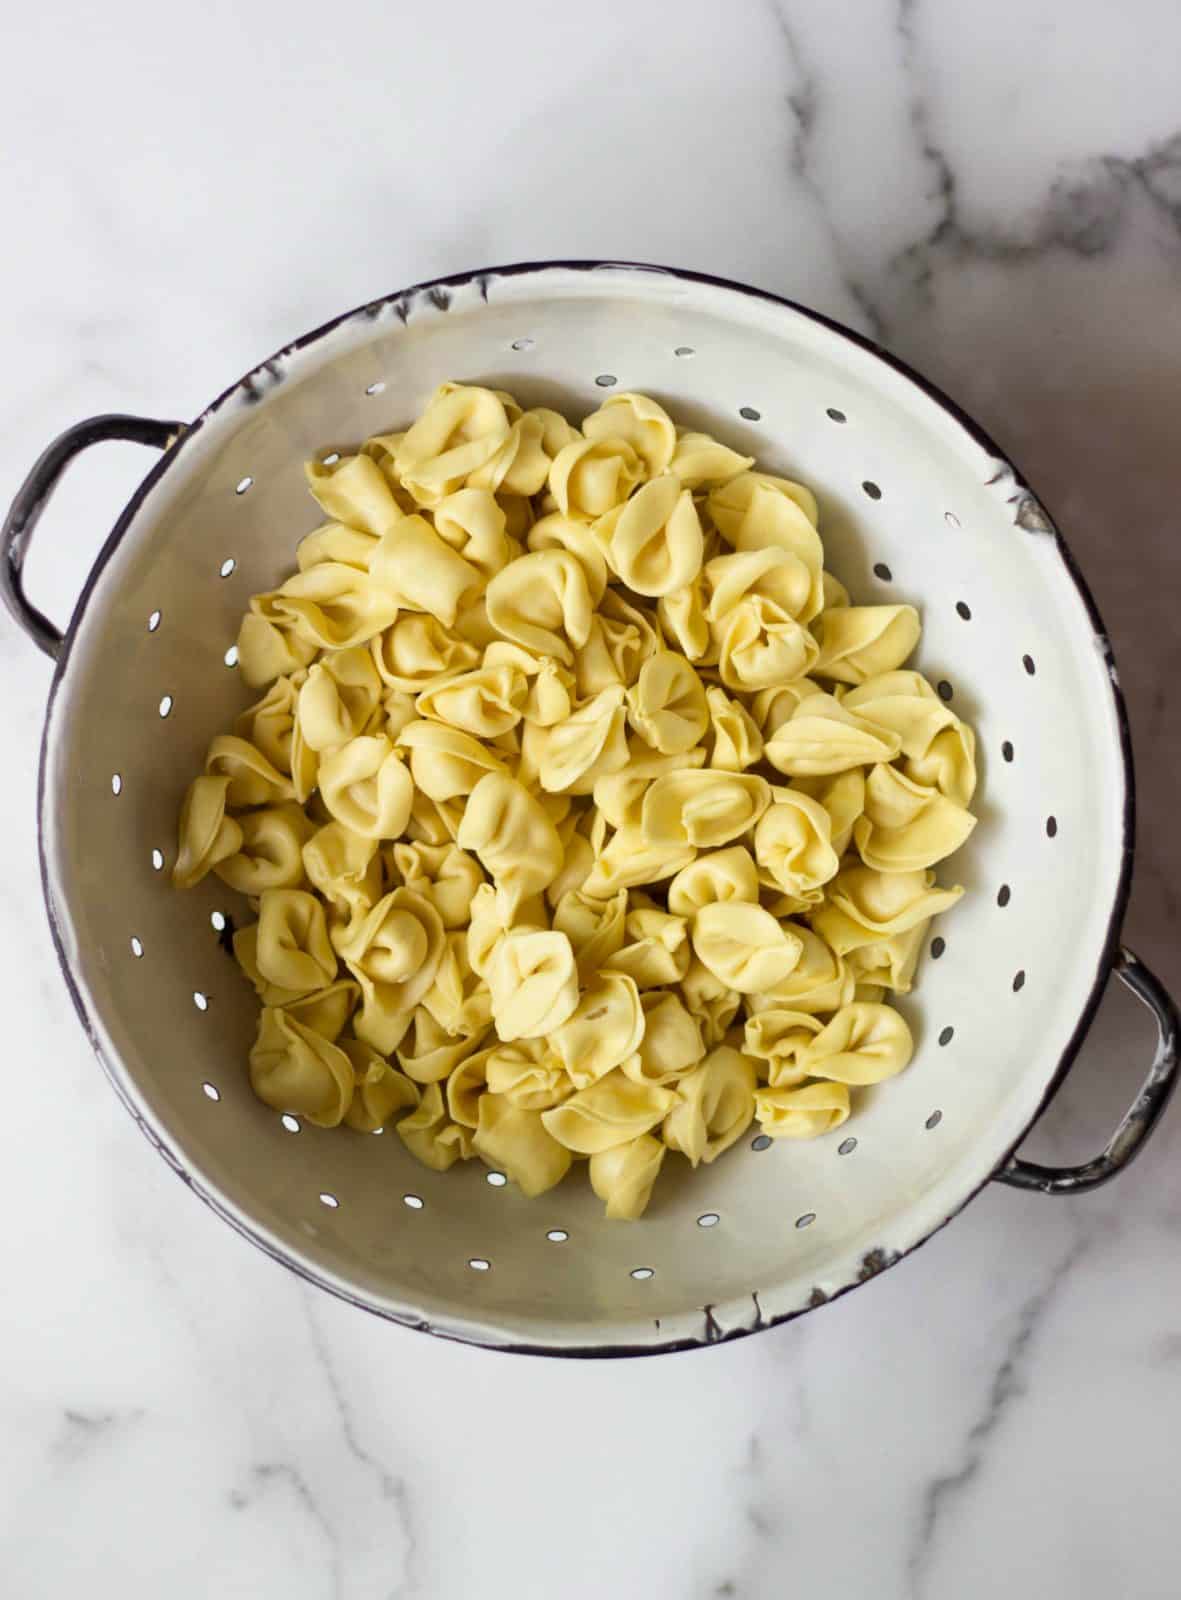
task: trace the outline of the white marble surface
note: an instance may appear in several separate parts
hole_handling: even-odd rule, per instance
[[[1176,379],[1181,358],[1181,12],[1166,0],[964,3],[953,0],[635,0],[628,6],[310,4],[267,0],[165,12],[140,0],[25,8],[7,17],[0,143],[9,243],[0,262],[0,491],[7,496],[47,438],[84,414],[110,409],[183,417],[280,342],[350,305],[431,274],[519,258],[612,255],[694,266],[780,290],[868,330],[951,389],[1013,452],[1069,534],[1114,634],[1141,764],[1140,856],[1127,936],[1174,986],[1181,977],[1174,816],[1179,778]],[[64,1596],[508,1597],[872,1595],[878,1600],[981,1600],[1001,1592],[1171,1600],[1181,1587],[1172,1521],[1181,1408],[1181,1115],[1174,1110],[1140,1164],[1104,1192],[1068,1203],[993,1188],[915,1256],[863,1291],[789,1327],[707,1352],[643,1362],[565,1363],[486,1355],[387,1327],[306,1288],[237,1239],[177,1184],[113,1099],[77,1027],[44,926],[35,864],[34,769],[49,667],[3,625],[0,949],[8,1038],[0,1175],[5,1284],[0,1324],[0,1589],[17,1600]],[[1069,1158],[1092,1154],[1132,1093],[1151,1032],[1130,1001],[1111,995],[1075,1074],[1028,1149]],[[144,462],[132,447],[110,447],[80,465],[44,523],[29,573],[34,595],[59,619]]]

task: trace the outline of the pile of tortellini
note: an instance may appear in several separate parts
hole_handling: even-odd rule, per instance
[[[409,1150],[436,1171],[477,1155],[533,1197],[556,1185],[580,1157],[609,1217],[639,1217],[668,1151],[709,1164],[756,1122],[771,1138],[814,1138],[848,1118],[851,1089],[897,1074],[913,1053],[908,1024],[881,997],[909,990],[928,922],[963,892],[936,886],[933,868],[971,833],[975,737],[919,673],[903,669],[921,633],[911,605],[856,606],[824,566],[814,495],[702,433],[679,429],[655,400],[626,392],[608,398],[580,427],[490,388],[443,383],[413,426],[305,467],[309,489],[329,519],[299,544],[297,574],[251,601],[237,641],[240,673],[263,696],[216,739],[184,802],[174,882],[191,887],[212,868],[257,914],[234,934],[234,953],[262,1003],[249,1080],[262,1102],[319,1126],[374,1132],[392,1121]]]

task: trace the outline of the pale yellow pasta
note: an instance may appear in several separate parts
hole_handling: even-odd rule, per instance
[[[384,734],[358,737],[323,756],[320,766],[320,792],[325,806],[332,817],[354,832],[373,840],[398,838],[403,832],[409,819],[413,796],[413,785],[409,768]]]
[[[212,869],[228,858],[235,857],[242,848],[243,834],[240,824],[226,816],[226,798],[230,780],[225,777],[202,776],[193,780],[185,796],[179,823],[179,847],[172,874],[176,887],[191,888]]]
[[[501,1171],[529,1197],[539,1196],[559,1183],[565,1176],[572,1162],[571,1152],[550,1134],[545,1125],[542,1111],[524,1108],[504,1095],[488,1092],[480,1096],[476,1129],[473,1140],[474,1151],[490,1166]]]
[[[567,1019],[550,1037],[550,1046],[576,1089],[585,1088],[628,1059],[639,1049],[645,1032],[645,1014],[638,989],[631,978],[620,972],[593,973],[583,990],[577,1006]]]
[[[920,641],[920,615],[909,603],[861,606],[826,565],[816,496],[700,430],[684,429],[649,395],[614,392],[577,427],[546,407],[525,409],[501,389],[447,381],[417,418],[305,466],[319,521],[296,545],[296,572],[251,599],[237,638],[239,675],[260,696],[213,738],[181,809],[173,882],[190,888],[211,871],[250,902],[232,937],[233,955],[262,1008],[248,1078],[265,1105],[353,1137],[395,1127],[405,1152],[438,1171],[477,1156],[528,1196],[544,1195],[586,1158],[590,1185],[612,1220],[642,1216],[669,1152],[695,1167],[719,1157],[756,1121],[773,1139],[814,1139],[843,1124],[867,1089],[904,1069],[915,1048],[907,1018],[889,1001],[912,990],[932,921],[964,892],[937,882],[935,869],[972,837],[976,736],[908,660]]]
[[[613,507],[595,522],[594,533],[613,573],[638,595],[658,597],[677,591],[692,581],[701,569],[704,547],[701,523],[691,495],[674,475],[668,472],[649,481],[626,501]]]
[[[692,1166],[713,1161],[739,1138],[753,1120],[755,1109],[756,1067],[750,1057],[727,1045],[713,1049],[702,1063],[675,1084],[675,1101],[664,1121],[662,1132],[666,1145],[686,1156]]]
[[[558,874],[562,859],[561,843],[554,825],[538,800],[512,778],[496,773],[488,773],[475,785],[469,796],[457,840],[460,847],[473,853],[494,880],[500,900],[510,914],[525,899],[544,890]]]
[[[625,1143],[591,1154],[588,1165],[590,1181],[596,1196],[604,1202],[606,1218],[616,1220],[634,1220],[643,1216],[667,1151],[666,1145],[650,1134],[645,1133]]]
[[[486,977],[491,996],[493,1020],[499,1037],[506,1041],[550,1035],[571,1016],[579,1002],[578,971],[569,939],[560,932],[526,927],[508,931],[497,943],[489,960]]]

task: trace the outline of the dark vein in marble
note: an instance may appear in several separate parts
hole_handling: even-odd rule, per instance
[[[822,187],[816,180],[811,157],[811,145],[820,103],[817,77],[808,67],[794,27],[787,13],[786,0],[766,0],[768,10],[795,72],[796,87],[788,91],[785,98],[794,122],[789,158],[790,169],[812,197],[826,226],[843,288],[860,313],[872,337],[880,342],[885,335],[885,327],[876,303],[850,267],[841,237],[833,222]]]
[[[87,1454],[97,1445],[142,1419],[144,1412],[142,1408],[132,1408],[104,1410],[83,1410],[75,1408],[64,1408],[62,1414],[65,1425],[52,1446],[52,1453],[59,1461],[68,1462],[76,1460]]]
[[[914,1600],[921,1600],[938,1536],[947,1512],[978,1478],[986,1460],[991,1440],[1006,1421],[1014,1402],[1026,1392],[1026,1368],[1031,1346],[1046,1314],[1060,1288],[1086,1248],[1086,1239],[1080,1239],[1057,1265],[1041,1289],[1024,1303],[991,1381],[983,1412],[965,1438],[960,1466],[932,1479],[924,1491],[920,1519],[907,1560],[908,1591]]]
[[[340,1596],[343,1591],[343,1576],[339,1543],[335,1530],[323,1512],[305,1477],[296,1467],[284,1462],[261,1462],[251,1467],[250,1476],[253,1492],[236,1489],[231,1491],[228,1499],[232,1509],[240,1511],[250,1508],[266,1490],[277,1484],[285,1486],[321,1532],[328,1549],[333,1595]]]
[[[935,136],[928,99],[922,92],[915,22],[918,0],[898,0],[896,24],[909,96],[908,115],[918,150],[932,177],[928,197],[936,207],[936,217],[928,230],[886,265],[886,274],[897,276],[922,302],[930,299],[936,252],[943,251],[958,260],[973,259],[1004,264],[1022,264],[1055,249],[1086,259],[1102,255],[1116,244],[1124,222],[1130,189],[1137,186],[1181,234],[1181,133],[1175,133],[1137,159],[1100,155],[1053,180],[1027,232],[969,226],[964,216],[957,179],[950,159]]]
[[[404,1579],[388,1591],[387,1600],[394,1600],[412,1594],[416,1586],[417,1540],[411,1517],[410,1496],[405,1480],[394,1474],[361,1443],[353,1417],[312,1307],[310,1295],[305,1290],[303,1298],[313,1348],[333,1400],[346,1448],[354,1459],[374,1475],[382,1500],[393,1506],[405,1543]]]

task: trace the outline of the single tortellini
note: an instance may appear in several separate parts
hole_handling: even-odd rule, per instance
[[[512,421],[503,396],[487,388],[447,383],[438,388],[422,416],[403,434],[394,454],[394,467],[398,478],[420,506],[434,507],[457,490],[494,456],[507,439]]]
[[[466,1036],[456,1036],[447,1032],[424,1006],[420,1005],[413,1010],[408,1027],[396,1048],[399,1064],[408,1077],[418,1083],[440,1082],[446,1079],[462,1061],[479,1049],[485,1035],[483,1031]]]
[[[779,788],[773,791],[773,802],[757,823],[754,832],[754,852],[764,881],[779,889],[795,903],[794,909],[802,909],[820,902],[824,885],[837,874],[839,858],[831,843],[831,819],[819,801],[791,788]]]
[[[594,898],[609,898],[621,889],[659,882],[671,877],[694,858],[696,851],[691,844],[653,842],[642,829],[622,827],[597,851],[594,862],[582,886],[582,893]]]
[[[608,968],[625,973],[634,980],[641,991],[678,982],[687,972],[692,953],[688,935],[688,924],[684,918],[664,911],[650,902],[636,904],[634,900],[624,922],[624,942],[604,963]]]
[[[800,1053],[800,1064],[805,1075],[855,1085],[877,1083],[900,1072],[909,1062],[913,1053],[913,1039],[908,1025],[899,1012],[886,1005],[863,1002],[855,1002],[842,1008],[806,1046]]]
[[[791,933],[800,941],[801,951],[797,964],[783,980],[763,993],[747,996],[747,1007],[753,1014],[768,1008],[786,1008],[813,1014],[828,1013],[849,1002],[853,998],[854,980],[843,957],[834,953],[819,935],[802,923],[789,924]]]
[[[544,1112],[525,1108],[503,1095],[488,1092],[481,1095],[478,1104],[478,1119],[473,1140],[474,1151],[491,1167],[501,1171],[528,1197],[537,1197],[552,1188],[564,1178],[572,1162],[571,1151],[553,1137],[544,1124]]]
[[[721,980],[695,956],[679,982],[679,989],[687,1010],[698,1020],[706,1046],[711,1048],[721,1043],[735,1018],[744,997]]]
[[[739,844],[723,849],[703,854],[677,874],[669,884],[668,899],[669,911],[683,918],[691,918],[705,906],[716,902],[743,901],[757,904],[759,887],[758,872],[749,850]]]
[[[623,946],[628,904],[628,890],[622,889],[608,899],[595,899],[576,889],[567,892],[554,906],[553,927],[569,938],[581,974],[593,973],[606,965]]]
[[[854,825],[865,808],[866,786],[864,771],[860,768],[852,768],[840,773],[817,778],[799,777],[793,779],[792,790],[805,794],[820,803],[828,814],[831,846],[838,858],[845,854],[852,840]]]
[[[613,439],[625,439],[643,463],[646,477],[657,477],[668,469],[677,446],[676,428],[670,417],[657,402],[641,394],[623,392],[612,396],[582,422],[582,434],[586,439],[596,442]]]
[[[242,848],[243,834],[239,823],[226,815],[226,799],[230,781],[228,777],[201,776],[192,781],[186,793],[180,814],[178,852],[172,871],[173,883],[180,888],[192,888],[211,870],[229,858],[236,857]]]
[[[756,1064],[740,1051],[724,1044],[710,1052],[700,1065],[675,1084],[675,1102],[664,1121],[662,1131],[666,1146],[684,1154],[692,1166],[713,1161],[736,1141],[749,1126],[755,1114]]]
[[[304,844],[302,854],[305,873],[313,888],[334,908],[349,918],[368,911],[382,893],[381,863],[377,853],[377,842],[354,832],[339,822],[333,821],[318,829]]]
[[[383,1057],[362,1041],[354,1039],[344,1039],[340,1046],[353,1066],[354,1082],[353,1095],[344,1117],[346,1124],[358,1131],[372,1133],[382,1128],[396,1113],[417,1108],[421,1097],[420,1089],[402,1072],[392,1067]]]
[[[393,623],[398,613],[398,601],[364,572],[342,563],[324,562],[290,578],[270,596],[265,611],[275,620],[285,620],[297,636],[316,649],[337,650],[362,645]],[[298,665],[305,665],[310,658],[309,653]]]
[[[704,579],[709,598],[706,614],[710,624],[719,624],[742,602],[751,597],[758,597],[772,603],[787,617],[795,619],[807,610],[812,592],[813,576],[807,564],[797,556],[776,546],[730,553],[716,557],[707,563],[704,569]]]
[[[258,1098],[277,1111],[293,1113],[320,1127],[336,1127],[347,1113],[354,1091],[354,1071],[348,1055],[337,1045],[308,1028],[282,1009],[267,1007],[261,1012],[257,1035],[249,1056],[250,1085]]]
[[[382,694],[382,682],[370,651],[362,646],[330,654],[309,668],[307,677],[299,692],[297,717],[301,736],[309,749],[318,753],[335,749],[362,734],[378,709]]]
[[[679,650],[690,661],[700,665],[716,663],[717,654],[706,610],[706,602],[700,575],[684,586],[660,597],[658,605],[658,615],[662,629],[671,646]]]
[[[271,595],[254,596],[240,625],[236,643],[239,670],[245,683],[252,688],[261,688],[282,677],[304,669],[317,653],[317,643],[297,632],[295,619],[274,609]]]
[[[480,651],[475,645],[451,633],[433,616],[415,613],[399,616],[395,623],[369,644],[379,674],[388,689],[404,693],[416,694],[476,667],[480,660]]]
[[[777,685],[758,691],[751,700],[752,715],[763,736],[765,742],[769,742],[777,730],[794,716],[801,702],[811,696],[824,693],[820,685],[809,677],[803,677],[784,684]]]
[[[396,839],[402,835],[409,819],[413,797],[413,784],[409,768],[384,734],[359,737],[323,756],[320,768],[320,792],[325,806],[332,817],[354,832],[373,840]]]
[[[579,1001],[578,971],[569,939],[561,932],[526,927],[508,930],[496,943],[487,967],[487,983],[491,993],[492,1015],[498,1036],[505,1041],[550,1035],[571,1017]]]
[[[339,562],[367,572],[371,554],[379,542],[378,536],[340,522],[327,522],[303,538],[297,546],[297,566],[301,572],[324,562]]]
[[[496,773],[487,773],[470,793],[457,839],[459,846],[474,853],[493,878],[501,903],[509,915],[527,898],[544,890],[554,880],[562,865],[562,845],[555,826],[539,801],[511,777]]]
[[[675,1091],[650,1083],[636,1083],[617,1068],[580,1090],[560,1105],[541,1114],[544,1126],[557,1141],[575,1154],[592,1156],[625,1144],[648,1132],[665,1118],[675,1103]]]
[[[899,670],[873,677],[849,691],[844,700],[849,709],[898,735],[906,775],[918,783],[934,785],[955,804],[965,807],[971,802],[976,783],[975,740],[974,732],[949,709],[926,679],[916,672]]]
[[[487,487],[499,493],[525,497],[540,493],[546,484],[553,459],[566,445],[578,438],[577,432],[560,414],[545,408],[537,408],[526,412],[511,424],[508,435],[490,459],[469,476],[470,483]]]
[[[625,502],[609,510],[595,522],[594,533],[612,570],[636,594],[658,597],[680,590],[696,577],[702,566],[704,543],[700,520],[691,495],[670,472],[650,480]]]
[[[608,589],[591,621],[586,642],[575,653],[575,684],[580,697],[588,697],[616,684],[628,688],[636,682],[644,664],[660,647],[659,635],[649,619],[636,607],[621,599],[614,589]]]
[[[238,852],[214,863],[214,870],[223,881],[242,894],[258,896],[268,889],[298,888],[304,880],[302,849],[312,831],[312,825],[301,808],[293,803],[246,813],[236,821],[240,839]]]
[[[878,765],[873,768],[866,782],[864,812],[854,823],[853,833],[857,849],[866,865],[883,872],[927,869],[954,852],[965,842],[975,827],[976,818],[935,789],[915,782],[890,765]]]
[[[303,773],[297,771],[301,764],[294,750],[295,716],[299,692],[305,679],[303,669],[294,675],[277,678],[261,699],[246,710],[235,720],[235,734],[257,748],[277,771],[291,777],[297,798],[306,798],[314,784],[316,761],[314,752],[302,751]]]
[[[492,1020],[492,1000],[484,978],[471,967],[466,930],[456,930],[445,934],[443,951],[432,984],[423,996],[421,1004],[450,1036],[467,1038],[479,1035],[487,1030]]]
[[[742,474],[710,492],[707,501],[709,514],[721,534],[735,550],[744,551],[778,547],[801,560],[812,575],[812,586],[808,604],[795,614],[800,622],[807,623],[817,616],[825,603],[823,576],[823,547],[816,529],[818,515],[815,497],[805,487],[788,480],[753,471]]]
[[[461,1127],[450,1120],[439,1082],[431,1082],[423,1089],[418,1107],[397,1122],[396,1131],[408,1149],[419,1161],[436,1171],[445,1172],[459,1159],[468,1159],[475,1152],[471,1130]]]
[[[498,640],[486,646],[483,665],[487,669],[509,666],[525,678],[526,691],[522,715],[526,721],[547,728],[570,716],[575,704],[575,684],[572,672],[550,656],[538,656],[524,647],[508,641]]]
[[[539,782],[546,791],[583,795],[591,793],[598,779],[618,771],[627,764],[629,756],[626,733],[627,710],[622,687],[615,685],[602,690],[561,723],[536,731],[536,762]]]
[[[766,1064],[765,1071],[771,1087],[790,1087],[803,1081],[812,1074],[802,1062],[803,1051],[822,1030],[821,1022],[809,1013],[773,1005],[746,1018],[743,1037],[745,1050],[748,1055]]]
[[[645,1032],[645,1014],[638,989],[631,978],[619,972],[607,971],[593,974],[570,1017],[550,1035],[551,1048],[576,1089],[585,1088],[634,1055],[639,1048]]]
[[[469,921],[473,898],[485,879],[479,864],[473,857],[453,843],[432,846],[424,843],[397,843],[391,849],[393,865],[402,883],[430,901],[439,913],[445,930],[465,929]]]
[[[593,1154],[589,1157],[589,1176],[593,1191],[605,1204],[605,1216],[613,1220],[635,1220],[642,1216],[648,1205],[667,1150],[666,1146],[656,1137],[646,1132],[627,1142]]]
[[[503,568],[520,550],[508,533],[506,513],[489,488],[469,487],[458,491],[439,502],[433,513],[434,528],[439,537],[487,580]]]
[[[772,1138],[809,1139],[818,1137],[840,1126],[847,1120],[850,1110],[849,1090],[842,1082],[815,1082],[788,1088],[775,1087],[759,1088],[755,1090],[755,1115],[763,1132]]]
[[[712,769],[735,772],[745,771],[762,759],[763,739],[757,724],[747,709],[718,686],[712,685],[706,689],[706,700],[710,726],[708,756],[708,764]]]
[[[719,675],[727,688],[748,693],[807,675],[816,665],[818,648],[811,632],[774,601],[753,593],[743,599],[710,628],[717,650]]]
[[[389,482],[371,454],[342,455],[330,463],[319,459],[306,463],[304,470],[308,488],[325,513],[337,523],[371,537],[379,537],[403,515],[395,499]]]
[[[558,510],[564,515],[586,520],[593,520],[623,503],[644,475],[644,464],[627,440],[611,436],[596,440],[584,437],[572,439],[554,458],[549,475],[549,486]]]
[[[567,551],[552,548],[531,553],[511,563],[488,583],[485,598],[489,622],[500,634],[535,653],[557,657],[566,667],[574,664],[574,651],[585,644],[590,633],[593,610],[585,572],[579,560]]]
[[[325,988],[286,1002],[283,1007],[288,1016],[313,1032],[334,1043],[338,1041],[360,998],[360,988],[353,980],[345,978],[336,980]],[[238,955],[238,935],[234,940],[235,954]],[[257,934],[257,923],[252,931]],[[270,1003],[263,997],[264,1005]],[[241,930],[243,934],[252,930]]]
[[[369,571],[373,584],[392,596],[399,609],[427,613],[447,627],[453,626],[460,610],[478,596],[488,582],[484,573],[457,553],[422,515],[407,516],[385,534],[370,560]]]
[[[687,489],[707,489],[721,486],[751,468],[755,458],[741,455],[703,432],[686,431],[679,433],[669,467]]]
[[[295,998],[325,987],[336,978],[337,958],[330,941],[323,905],[314,895],[302,890],[269,889],[260,895],[255,958],[259,972],[267,983],[288,991]]]
[[[963,888],[940,889],[934,886],[934,872],[916,871],[882,873],[863,865],[845,866],[832,883],[827,902],[812,915],[813,929],[837,955],[846,955],[857,949],[905,933],[954,904],[963,895]]]
[[[483,666],[470,672],[458,675],[418,695],[414,706],[420,717],[440,721],[478,738],[495,740],[517,726],[525,712],[529,693],[528,680],[518,668],[507,664]]]
[[[802,951],[801,941],[793,931],[759,906],[738,901],[708,903],[695,915],[691,927],[693,949],[699,960],[726,986],[743,994],[761,993],[781,984],[797,965]]]
[[[559,1104],[573,1092],[573,1086],[560,1062],[550,1053],[547,1041],[539,1039],[522,1039],[509,1044],[499,1042],[488,1053],[484,1068],[487,1087],[490,1094],[504,1097],[515,1105],[530,1111],[543,1111]]]
[[[765,742],[764,753],[766,760],[789,777],[827,776],[872,763],[892,761],[899,753],[901,741],[897,733],[885,726],[876,724],[827,693],[819,693],[801,700],[790,718],[779,726]]]
[[[711,848],[727,844],[756,823],[771,802],[771,789],[765,779],[750,773],[722,774],[708,770],[689,770],[661,776],[652,783],[643,800],[641,827],[644,837],[654,845]]]
[[[594,805],[612,828],[641,828],[644,796],[652,782],[663,775],[702,767],[705,762],[705,751],[699,748],[682,753],[663,755],[633,739],[629,747],[627,766],[618,772],[597,778],[593,791]]]
[[[899,668],[917,645],[921,630],[917,611],[910,605],[865,606],[845,605],[828,608],[820,625],[821,651],[815,670],[820,675],[855,685],[875,676]]]
[[[686,1007],[681,999],[668,988],[646,990],[640,997],[644,1026],[637,1053],[622,1061],[622,1071],[634,1080],[666,1085],[673,1083],[701,1061],[706,1051],[700,1021]]]
[[[425,720],[419,720],[404,726],[398,736],[398,748],[407,751],[411,776],[417,789],[429,799],[442,804],[470,794],[485,776],[493,774],[509,778],[504,763],[481,742],[459,730]]]
[[[361,986],[362,1004],[355,1021],[355,1033],[386,1055],[396,1049],[410,1024],[411,1014],[433,985],[445,947],[445,933],[438,912],[428,900],[409,889],[399,887],[386,895],[362,918],[332,934],[337,951]]]
[[[528,548],[535,552],[553,549],[563,550],[574,556],[582,567],[587,583],[592,605],[597,607],[603,598],[610,575],[605,557],[588,523],[554,512],[534,522],[527,535]]]
[[[293,786],[289,777],[276,770],[263,754],[251,744],[233,735],[219,735],[213,739],[207,753],[205,767],[209,776],[229,778],[225,802],[236,809],[278,804],[294,798]]]
[[[648,746],[665,755],[683,754],[697,745],[709,725],[710,716],[705,687],[691,665],[683,656],[664,650],[652,655],[642,667],[636,682],[626,693],[628,722]]]

